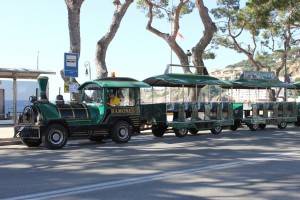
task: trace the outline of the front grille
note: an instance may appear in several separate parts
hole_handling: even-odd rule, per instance
[[[19,137],[24,138],[40,138],[40,129],[36,127],[28,127],[24,126],[26,127],[20,127],[17,131],[17,135],[18,133]]]

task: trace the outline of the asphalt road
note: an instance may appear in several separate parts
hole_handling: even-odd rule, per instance
[[[0,146],[0,199],[111,199],[144,199],[201,199],[205,200],[218,199],[225,200],[230,199],[256,199],[260,200],[273,199],[283,200],[294,199],[300,199],[300,128],[290,128],[283,130],[270,128],[263,131],[252,132],[247,130],[241,130],[237,132],[226,131],[217,137],[207,132],[196,136],[191,135],[184,138],[177,138],[170,134],[162,138],[155,138],[150,135],[135,136],[128,144],[118,145],[108,141],[104,143],[95,143],[84,140],[71,141],[64,149],[54,151],[41,148],[28,148],[22,145]]]

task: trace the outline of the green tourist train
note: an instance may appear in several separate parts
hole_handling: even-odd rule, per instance
[[[15,127],[15,135],[20,138],[24,144],[30,147],[36,147],[42,144],[48,149],[59,149],[65,146],[69,137],[79,136],[88,138],[93,141],[101,141],[105,138],[110,138],[117,143],[126,143],[130,140],[132,135],[144,130],[151,130],[154,136],[161,137],[167,132],[174,132],[176,137],[183,137],[190,133],[195,135],[201,130],[210,130],[212,134],[220,134],[223,129],[237,130],[241,126],[246,125],[252,130],[263,129],[270,124],[276,125],[281,129],[286,127],[288,123],[300,124],[300,105],[293,102],[254,102],[247,108],[243,102],[236,102],[222,97],[224,90],[241,89],[266,89],[275,88],[300,89],[299,85],[294,85],[281,82],[270,74],[250,72],[244,72],[238,80],[232,81],[225,81],[206,75],[184,74],[168,72],[164,74],[150,77],[142,81],[124,77],[112,77],[86,82],[79,86],[80,101],[66,103],[62,95],[58,95],[55,102],[51,102],[47,99],[46,92],[48,77],[42,77],[38,78],[40,97],[30,97],[31,105],[25,107],[23,112],[18,119],[18,123]],[[219,88],[219,98],[213,100],[209,98],[204,98],[204,92],[210,98],[210,87]],[[156,91],[163,92],[160,96]],[[145,91],[151,94],[145,95]],[[172,99],[172,95],[177,97]]]

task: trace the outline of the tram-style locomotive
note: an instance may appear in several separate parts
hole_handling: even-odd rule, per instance
[[[84,134],[94,141],[100,141],[105,137],[111,137],[114,142],[119,143],[125,143],[129,141],[132,133],[140,130],[140,87],[148,87],[148,84],[129,78],[108,78],[86,82],[79,87],[81,98],[80,102],[65,103],[62,96],[58,95],[55,103],[49,102],[46,95],[46,89],[48,82],[48,77],[40,77],[38,81],[40,89],[40,98],[38,101],[37,97],[30,97],[31,105],[25,107],[23,112],[19,117],[18,123],[15,127],[15,135],[21,138],[23,143],[30,147],[34,147],[38,146],[43,142],[46,148],[53,149],[58,149],[63,147],[66,143],[69,136],[80,134]],[[110,95],[119,95],[122,100],[119,105],[109,105]]]

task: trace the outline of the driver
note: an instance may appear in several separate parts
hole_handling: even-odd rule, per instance
[[[109,95],[109,100],[108,105],[113,106],[119,106],[121,102],[121,99],[117,96],[112,93]]]

